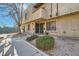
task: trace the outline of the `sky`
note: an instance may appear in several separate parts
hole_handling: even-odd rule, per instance
[[[3,27],[3,26],[13,27],[17,23],[14,20],[11,16],[0,16],[0,27]],[[26,9],[29,6],[29,4],[24,4],[24,9]],[[0,14],[5,12],[4,11],[5,9],[3,9],[2,11],[0,11]],[[1,9],[0,9],[1,10]]]

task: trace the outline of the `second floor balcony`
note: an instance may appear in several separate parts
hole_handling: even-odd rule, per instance
[[[39,9],[32,14],[32,19],[35,20],[33,19],[38,19],[45,18],[46,14],[46,11],[41,8]]]
[[[48,18],[47,17],[47,13],[44,9],[40,8],[39,9],[32,13],[32,15],[28,16],[27,20],[28,18],[27,22],[35,20],[44,19]]]

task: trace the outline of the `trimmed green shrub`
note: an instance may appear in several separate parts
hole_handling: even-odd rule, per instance
[[[39,37],[37,36],[39,35],[31,35],[33,36],[29,37],[25,40],[30,41],[31,41]]]
[[[54,38],[49,36],[42,36],[38,38],[37,37],[36,43],[36,47],[43,50],[49,50],[53,49],[54,45]]]

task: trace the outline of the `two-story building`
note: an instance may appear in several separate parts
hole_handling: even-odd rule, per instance
[[[26,31],[29,31],[33,33],[43,34],[43,33],[47,32],[51,35],[65,36],[72,37],[79,37],[79,4],[77,3],[36,3],[34,4],[30,4],[29,6],[25,11],[26,14],[25,19],[25,27]]]

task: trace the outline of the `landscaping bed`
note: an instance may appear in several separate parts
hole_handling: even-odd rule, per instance
[[[52,50],[53,50],[54,46],[54,38],[46,35],[45,36],[41,36],[33,35],[32,36],[27,38],[26,40],[33,45],[39,49],[50,55],[52,54],[48,53],[48,52]]]
[[[55,42],[54,42],[54,48],[50,50],[42,50],[43,51],[51,56],[79,56],[79,53],[78,52],[79,52],[79,39],[74,38],[74,39],[66,38],[64,37],[63,39],[62,37],[53,36],[55,40]],[[36,46],[36,41],[37,39],[35,39],[31,41],[27,41],[33,45]],[[41,50],[41,49],[40,50]]]

